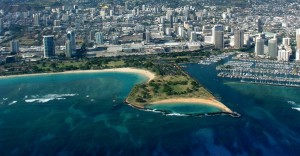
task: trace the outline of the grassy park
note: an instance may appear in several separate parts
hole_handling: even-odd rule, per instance
[[[211,94],[197,82],[187,75],[184,75],[166,76],[159,75],[149,82],[143,84],[139,84],[134,87],[131,92],[127,99],[127,102],[137,107],[141,107],[142,108],[146,105],[155,102],[166,99],[175,98],[203,98],[207,99],[209,98],[213,98],[213,95]]]

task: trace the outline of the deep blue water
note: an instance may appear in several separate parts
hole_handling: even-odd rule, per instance
[[[300,155],[300,134],[300,123],[299,125],[300,112],[293,108],[300,108],[300,89],[274,86],[267,86],[225,81],[217,77],[214,65],[204,68],[196,64],[189,64],[185,70],[199,81],[232,110],[239,113],[243,116],[237,119],[229,116],[194,117],[168,116],[157,113],[138,110],[127,105],[123,102],[134,84],[144,82],[146,78],[138,75],[121,73],[101,73],[21,77],[6,79],[0,79],[0,147],[1,155],[223,155]],[[173,107],[172,111],[193,111],[192,106],[183,108]]]

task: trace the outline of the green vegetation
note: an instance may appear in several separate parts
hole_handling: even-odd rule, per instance
[[[106,64],[106,66],[115,68],[119,67],[123,67],[125,64],[126,63],[122,60],[118,61],[111,61]]]
[[[173,68],[178,68],[178,64],[181,63],[196,62],[212,54],[219,54],[219,51],[197,51],[193,52],[186,52],[170,53],[166,53],[154,55],[126,56],[109,57],[89,58],[85,58],[82,56],[76,59],[67,59],[62,55],[57,58],[59,59],[53,60],[44,59],[36,62],[19,62],[7,64],[0,66],[0,75],[7,75],[28,74],[35,73],[56,72],[60,72],[72,70],[86,70],[95,69],[93,70],[112,68],[131,67],[138,68],[147,69],[159,75],[180,75],[181,72]],[[84,43],[81,49],[83,55],[84,53]]]
[[[199,85],[197,82],[187,75],[177,75],[173,76],[158,76],[153,80],[147,83],[136,85],[132,90],[130,94],[127,99],[127,102],[137,107],[143,107],[148,104],[154,102],[166,99],[175,98],[213,98],[213,95],[209,93],[206,89]]]

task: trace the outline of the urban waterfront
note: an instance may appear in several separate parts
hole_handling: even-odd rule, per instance
[[[262,84],[275,85],[295,87],[299,87],[300,83],[299,78],[300,78],[299,67],[299,62],[284,62],[264,59],[242,58],[234,57],[225,63],[216,67],[217,70],[220,71],[217,76],[221,77],[233,79],[243,82]]]
[[[246,84],[233,81],[225,81],[217,76],[216,64],[209,65],[187,64],[185,70],[200,82],[232,110],[236,111],[243,116],[236,118],[221,115],[206,117],[166,116],[161,113],[147,112],[130,107],[123,102],[133,85],[145,81],[144,77],[132,74],[99,73],[67,75],[68,74],[31,77],[23,77],[4,79],[0,79],[1,92],[0,119],[0,149],[3,155],[18,155],[22,154],[39,155],[46,154],[55,155],[75,155],[80,154],[87,155],[98,154],[127,155],[136,153],[146,155],[214,155],[222,153],[222,155],[240,155],[244,154],[255,155],[296,155],[300,153],[298,147],[300,143],[299,131],[300,127],[296,124],[300,117],[300,112],[295,108],[300,108],[299,88]],[[182,111],[190,110],[186,108]]]

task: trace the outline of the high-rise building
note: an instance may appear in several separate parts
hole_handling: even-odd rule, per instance
[[[239,49],[243,47],[244,43],[244,31],[242,30],[236,30],[234,33],[234,48]]]
[[[298,61],[300,61],[300,49],[299,49],[297,50],[296,51],[296,56],[295,60]]]
[[[10,49],[11,53],[15,54],[19,52],[19,41],[18,40],[14,40],[10,42]]]
[[[145,43],[150,43],[151,39],[151,34],[149,30],[147,29],[145,33]]]
[[[279,48],[281,49],[278,50],[278,56],[277,60],[280,61],[289,61],[290,51],[284,48],[286,47],[283,46]]]
[[[165,33],[167,36],[171,36],[171,28],[166,28]]]
[[[182,38],[185,36],[185,31],[183,27],[181,26],[179,27],[178,28],[178,36]]]
[[[261,33],[263,32],[263,24],[260,18],[259,17],[256,21],[256,24],[258,32]]]
[[[74,30],[70,30],[68,31],[67,32],[67,40],[70,40],[71,44],[70,46],[72,51],[72,53],[73,55],[76,51],[76,38],[75,31]]]
[[[173,28],[174,22],[173,15],[170,15],[170,27]]]
[[[193,42],[197,40],[197,36],[196,32],[192,31],[190,34],[190,41]]]
[[[55,47],[54,36],[52,35],[48,35],[50,36],[43,36],[43,40],[44,52],[44,57],[47,58],[54,56],[55,56]]]
[[[190,11],[188,7],[185,6],[183,12],[184,16],[184,20],[187,21],[189,18],[189,11]]]
[[[3,31],[3,20],[4,19],[0,18],[0,33],[4,32]]]
[[[33,22],[34,26],[40,26],[40,15],[36,13],[37,14],[33,14],[33,21],[34,23]]]
[[[95,31],[93,30],[91,30],[89,34],[90,34],[89,37],[89,41],[92,42],[94,41],[95,37]]]
[[[65,53],[66,57],[71,58],[72,56],[72,50],[71,45],[71,41],[67,39],[65,45],[66,49]]]
[[[251,42],[251,38],[249,33],[246,33],[244,36],[244,44],[246,47],[250,47]]]
[[[296,32],[296,40],[297,46],[297,50],[300,50],[300,29],[297,29]]]
[[[212,29],[212,43],[215,44],[215,39],[214,41],[215,37],[215,32],[218,31],[224,31],[223,25],[217,24],[219,25],[214,25],[214,27]]]
[[[113,16],[114,14],[114,10],[110,10],[110,16]]]
[[[255,43],[255,56],[262,55],[264,55],[264,39],[260,38],[262,37],[257,37]]]
[[[95,35],[95,40],[97,45],[101,45],[104,44],[104,36],[102,32],[97,32]]]
[[[290,46],[291,44],[291,38],[287,37],[282,39],[282,44],[285,46]]]
[[[271,39],[268,41],[268,53],[271,59],[276,59],[278,55],[278,52],[277,39],[275,38]]]
[[[224,49],[224,32],[222,31],[215,31],[214,34],[215,37],[214,38],[215,47],[216,49],[220,49],[220,50]]]
[[[128,11],[129,9],[129,2],[127,0],[125,3],[125,10]]]

